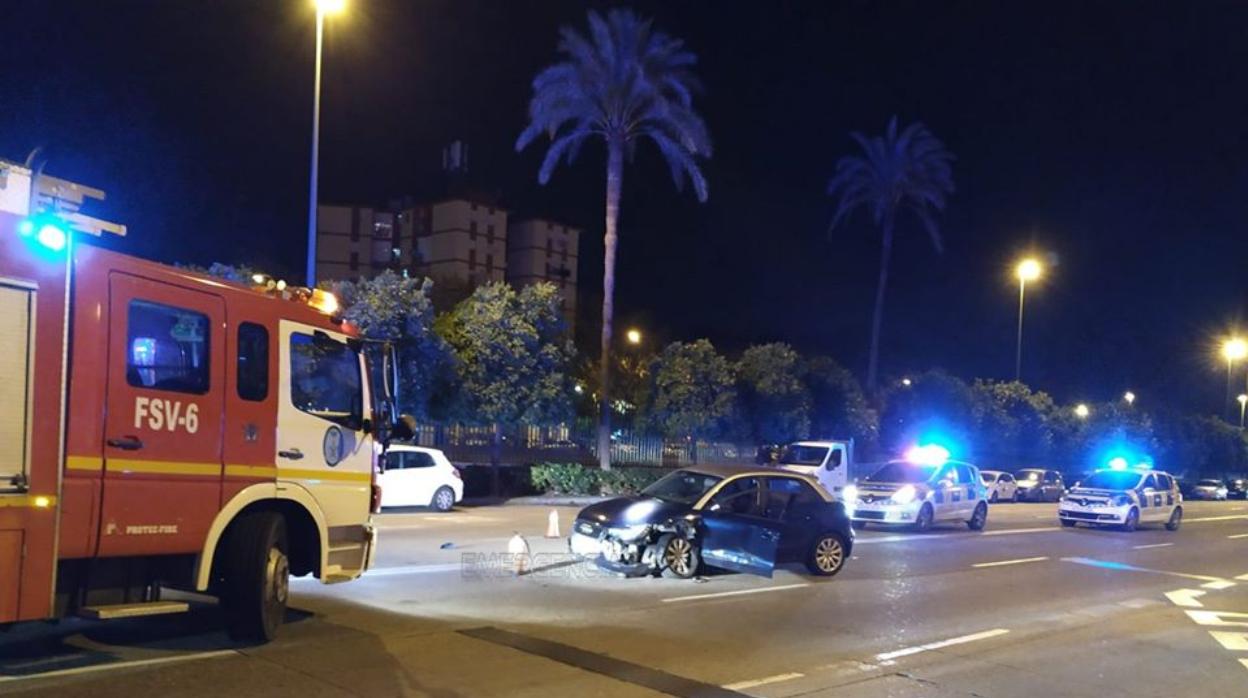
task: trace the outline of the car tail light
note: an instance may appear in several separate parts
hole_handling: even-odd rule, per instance
[[[381,513],[382,487],[378,484],[374,483],[371,488],[370,511],[375,514]]]
[[[462,480],[462,474],[458,468],[452,468],[452,472],[453,476],[457,478]]]

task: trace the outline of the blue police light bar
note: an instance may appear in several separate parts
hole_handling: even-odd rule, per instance
[[[1126,470],[1128,466],[1128,462],[1127,459],[1121,456],[1117,456],[1110,459],[1108,463],[1109,468],[1116,470]]]
[[[950,458],[950,454],[949,450],[942,446],[934,444],[917,445],[909,449],[905,455],[905,460],[916,465],[927,466],[937,466],[944,465]]]
[[[36,216],[22,220],[17,227],[17,232],[21,237],[32,238],[43,247],[52,252],[62,252],[66,247],[69,240],[69,227],[66,222],[55,216],[45,214],[41,214]]]

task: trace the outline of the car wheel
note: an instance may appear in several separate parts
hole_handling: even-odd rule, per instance
[[[913,528],[917,531],[924,532],[930,529],[933,523],[934,513],[931,505],[925,503],[922,507],[915,521]]]
[[[277,513],[261,511],[242,515],[232,527],[224,549],[224,584],[221,595],[228,635],[233,639],[261,643],[273,640],[285,616],[288,593],[289,571],[287,532],[284,518]]]
[[[1129,512],[1122,526],[1122,530],[1129,532],[1135,531],[1138,526],[1139,520],[1139,510],[1133,507]]]
[[[994,503],[994,504],[998,502],[999,498],[998,491],[994,490],[991,495],[990,500],[989,498],[990,503]]]
[[[699,564],[699,555],[697,547],[688,539],[683,536],[672,534],[667,534],[660,538],[658,545],[660,552],[661,573],[664,577],[683,579],[690,579],[696,575]]]
[[[1183,514],[1181,507],[1176,507],[1166,525],[1166,529],[1169,531],[1177,531],[1181,526]]]
[[[1070,519],[1060,519],[1061,525],[1068,528],[1076,526],[1077,521]]]
[[[832,576],[838,573],[843,566],[846,555],[845,542],[841,534],[830,532],[816,538],[806,561],[806,566],[811,573],[820,576]]]
[[[977,531],[983,530],[985,526],[988,513],[988,505],[981,501],[976,507],[972,515],[971,519],[967,521],[967,525],[970,530]]]
[[[1012,501],[1014,503],[1019,503],[1022,501],[1021,498],[1020,491],[1016,489],[1013,494]]]
[[[453,490],[449,487],[443,486],[436,491],[432,499],[431,504],[432,508],[440,512],[448,512],[452,510],[455,500],[455,496]]]

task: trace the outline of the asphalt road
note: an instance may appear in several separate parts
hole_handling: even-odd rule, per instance
[[[462,510],[443,515],[419,511],[384,515],[379,568],[354,583],[328,587],[309,580],[295,581],[291,614],[279,640],[263,647],[238,647],[225,639],[211,605],[186,616],[97,624],[76,621],[22,627],[0,635],[0,694],[30,696],[386,696],[889,696],[1248,696],[1248,502],[1189,503],[1184,527],[1174,534],[1158,527],[1132,532],[1059,528],[1052,504],[994,505],[985,533],[952,526],[927,533],[864,530],[843,573],[825,581],[786,567],[770,579],[734,574],[713,574],[701,581],[611,578],[563,556],[563,541],[543,539],[548,508],[509,506]],[[537,568],[517,578],[501,556],[514,530],[528,536]],[[564,533],[574,509],[560,509]]]

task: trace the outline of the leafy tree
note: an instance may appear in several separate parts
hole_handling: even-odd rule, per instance
[[[1048,465],[1053,455],[1054,435],[1050,419],[1056,408],[1050,396],[1043,392],[1033,392],[1026,384],[1017,381],[1003,382],[978,379],[971,388],[977,403],[977,451],[982,459],[987,459],[982,465],[1008,469],[1030,465]]]
[[[737,399],[732,364],[717,352],[709,340],[700,339],[691,343],[674,342],[665,347],[655,360],[651,373],[653,385],[648,413],[651,423],[668,438],[691,438],[695,448],[699,438],[709,438],[718,434],[732,417]]]
[[[811,396],[803,381],[801,357],[788,344],[773,343],[748,347],[738,362],[736,369],[738,390],[749,435],[754,443],[763,444],[783,443],[805,437],[810,433]]]
[[[875,447],[879,434],[878,416],[869,406],[860,385],[850,372],[831,358],[819,356],[805,360],[802,369],[802,379],[811,397],[811,427],[810,434],[812,438],[838,439],[853,438],[860,446],[860,453],[867,454]]]
[[[651,140],[668,164],[678,189],[688,177],[700,201],[707,200],[707,184],[696,160],[712,155],[707,128],[692,106],[692,95],[697,85],[690,71],[696,60],[681,41],[657,31],[630,10],[615,9],[605,15],[589,12],[589,36],[568,27],[562,28],[559,49],[567,59],[544,69],[534,78],[528,125],[517,139],[516,148],[521,151],[544,133],[551,141],[537,178],[545,185],[561,159],[571,164],[587,140],[602,139],[607,149],[602,330],[599,374],[600,420],[598,435],[600,466],[610,468],[610,381],[616,245],[625,156],[631,156],[640,140]]]
[[[215,262],[207,267],[195,265],[178,265],[182,268],[195,272],[210,275],[231,283],[247,287],[251,287],[254,283],[253,276],[264,273],[247,265],[235,265]]]
[[[838,206],[829,227],[830,231],[856,209],[863,206],[870,210],[874,224],[881,229],[882,241],[881,263],[873,314],[866,388],[869,393],[875,393],[879,360],[880,336],[895,227],[899,212],[910,211],[926,229],[937,252],[943,251],[943,243],[934,214],[944,209],[947,194],[954,190],[951,163],[954,157],[922,123],[916,122],[898,132],[898,122],[894,115],[882,137],[868,137],[856,132],[851,135],[862,149],[863,155],[842,157],[837,163],[836,173],[829,182],[828,193],[838,198]]]
[[[497,465],[501,444],[501,427],[527,424],[547,424],[568,419],[571,413],[573,347],[566,334],[558,290],[553,284],[541,283],[528,286],[518,292],[504,283],[490,283],[480,287],[436,323],[437,330],[454,351],[459,382],[457,412],[465,421],[494,426],[494,461]]]
[[[437,408],[451,390],[453,378],[453,361],[449,345],[433,331],[434,311],[430,296],[432,285],[431,281],[408,278],[387,270],[376,277],[355,282],[346,281],[327,284],[342,303],[344,319],[358,328],[363,336],[370,339],[394,341],[398,350],[400,381],[400,410],[422,420],[436,416]]]

